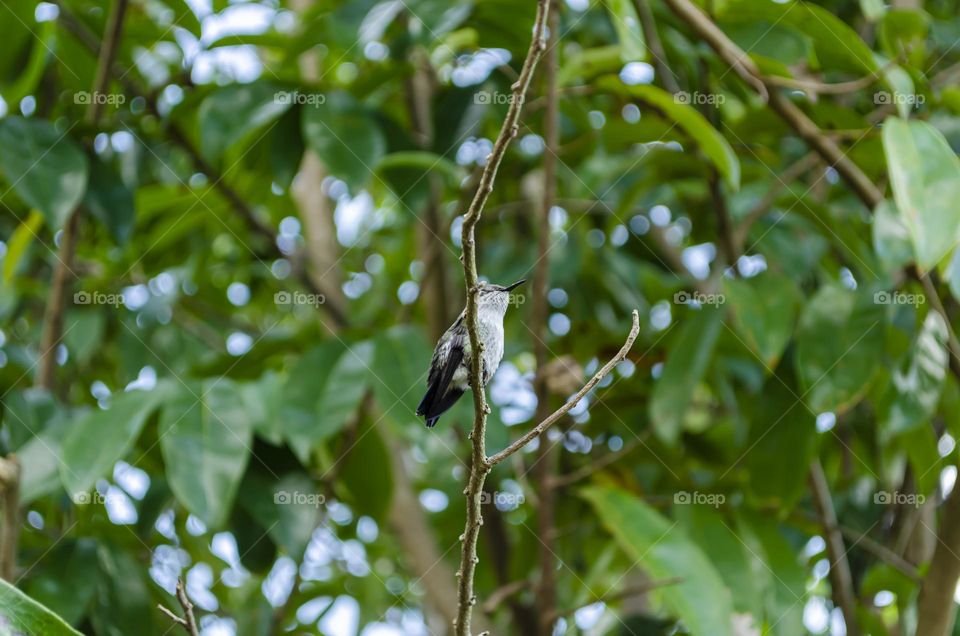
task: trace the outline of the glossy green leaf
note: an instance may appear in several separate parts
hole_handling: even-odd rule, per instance
[[[893,401],[881,422],[881,430],[887,435],[895,435],[912,429],[929,421],[936,410],[944,383],[948,366],[947,329],[942,317],[936,311],[929,311],[908,355],[908,359],[903,367],[894,371],[892,381],[894,393]]]
[[[873,247],[879,259],[889,271],[893,272],[913,260],[913,250],[908,227],[898,213],[895,205],[888,200],[884,200],[874,210],[872,231]]]
[[[160,443],[170,487],[178,499],[189,511],[211,527],[221,527],[229,512],[251,453],[253,424],[248,411],[239,397],[237,388],[229,379],[219,378],[200,383],[193,382],[187,387],[181,387],[164,405],[159,426]]]
[[[29,119],[14,116],[0,120],[0,168],[10,187],[30,206],[40,210],[48,226],[54,230],[59,230],[82,199],[87,186],[88,168],[87,157],[76,143],[69,137],[69,131],[60,131],[48,121]]]
[[[133,231],[135,220],[134,195],[113,168],[99,160],[94,160],[91,166],[90,179],[83,203],[88,211],[106,227],[112,237],[118,244],[123,245],[128,241]]]
[[[29,247],[35,239],[43,221],[43,217],[37,210],[32,210],[27,218],[18,225],[7,244],[7,252],[3,260],[3,279],[6,284],[13,280],[17,270],[27,252]]]
[[[432,353],[420,330],[401,326],[380,333],[374,339],[374,354],[372,368],[377,371],[379,379],[372,382],[373,391],[382,412],[398,423],[405,424],[416,421],[415,411],[426,387],[426,375]]]
[[[800,304],[803,296],[789,277],[773,272],[766,272],[750,279],[725,279],[724,291],[730,306],[738,335],[757,356],[767,369],[775,368],[793,332]]]
[[[125,457],[136,441],[147,420],[168,393],[167,383],[160,383],[153,391],[134,391],[119,393],[111,397],[109,406],[106,410],[96,409],[72,425],[63,441],[60,473],[63,484],[69,494],[74,495],[88,491],[98,479],[110,474],[116,461]]]
[[[683,102],[673,95],[657,87],[648,85],[625,85],[618,78],[606,77],[596,81],[598,88],[644,102],[662,113],[677,124],[696,144],[732,188],[738,188],[740,181],[740,163],[734,151],[723,135],[713,128],[703,115],[690,105]]]
[[[692,636],[732,636],[732,605],[730,594],[713,565],[694,542],[690,540],[676,522],[671,522],[636,496],[619,489],[594,487],[582,490],[582,496],[592,504],[600,520],[633,562],[654,580],[678,577],[683,579],[681,583],[662,588],[658,595],[667,609],[681,619]]]
[[[656,434],[667,443],[676,443],[683,429],[683,418],[696,386],[701,380],[712,357],[714,347],[721,328],[722,312],[715,308],[705,307],[698,312],[688,317],[679,330],[661,376],[655,383],[650,404],[650,418]]]
[[[802,395],[813,412],[842,411],[852,406],[861,398],[882,362],[881,357],[884,330],[882,306],[869,291],[856,293],[836,285],[830,285],[821,288],[808,302],[801,315],[797,330],[796,367]]]
[[[80,636],[80,633],[72,628],[58,616],[48,609],[5,581],[0,580],[0,632],[13,635],[18,634],[53,636]]]
[[[356,415],[362,399],[368,388],[373,382],[382,383],[371,366],[374,347],[372,342],[368,341],[350,345],[337,361],[320,393],[314,434],[314,439],[318,441],[330,437],[338,432]]]
[[[301,109],[303,131],[309,148],[322,160],[331,174],[343,179],[353,188],[362,187],[373,175],[374,168],[386,150],[386,142],[378,122],[352,98],[343,93],[334,93],[326,96],[324,104],[308,105]]]
[[[337,339],[329,339],[300,356],[292,366],[281,391],[281,409],[284,435],[290,443],[291,447],[302,459],[307,457],[311,446],[321,438],[317,434],[317,415],[322,390],[341,356],[346,350],[346,345]]]
[[[631,0],[604,0],[620,44],[621,57],[624,62],[641,61],[646,58],[646,47],[640,22]]]
[[[198,117],[200,130],[201,147],[204,154],[208,159],[217,159],[229,148],[250,133],[279,118],[293,103],[292,93],[284,91],[279,85],[264,81],[258,81],[247,84],[235,84],[221,87],[207,97],[200,106]]]
[[[376,421],[368,416],[363,418],[357,429],[357,438],[353,440],[347,439],[348,446],[341,445],[337,455],[344,457],[340,475],[344,488],[351,494],[351,507],[380,521],[385,519],[392,498],[393,484],[391,462],[396,460],[391,457],[378,427],[384,426],[383,421]]]
[[[919,121],[906,121],[892,117],[884,121],[883,142],[893,194],[902,219],[910,233],[917,265],[924,270],[932,269],[957,244],[960,225],[960,207],[954,204],[960,197],[960,161],[939,131],[928,123]]]

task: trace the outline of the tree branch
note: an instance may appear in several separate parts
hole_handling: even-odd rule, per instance
[[[3,507],[3,524],[0,530],[0,577],[11,583],[15,580],[16,573],[17,549],[20,522],[19,513],[19,493],[21,469],[18,459],[13,454],[0,460],[0,497]]]
[[[849,636],[859,636],[861,633],[856,615],[856,597],[853,587],[853,582],[842,534],[839,527],[827,480],[819,460],[815,458],[810,467],[810,482],[813,499],[824,531],[828,553],[830,557],[830,568],[829,572],[833,599],[836,606],[840,607],[844,617],[846,632]]]
[[[178,578],[176,588],[176,597],[184,613],[183,619],[160,603],[157,607],[176,624],[182,627],[191,636],[199,636],[197,624],[193,611],[193,605],[187,597],[182,579]]]
[[[630,350],[639,332],[639,314],[637,310],[632,311],[632,326],[626,341],[617,354],[606,363],[571,399],[532,429],[509,445],[508,447],[486,459],[486,465],[490,468],[522,449],[525,445],[544,432],[570,410],[620,362],[624,359]]]
[[[538,0],[532,40],[518,79],[512,86],[512,95],[507,114],[490,155],[485,163],[478,188],[464,218],[462,229],[462,259],[467,296],[465,319],[471,346],[471,386],[474,403],[474,422],[471,435],[472,459],[465,495],[467,500],[465,529],[462,538],[461,562],[459,572],[457,619],[453,625],[457,636],[471,636],[471,617],[476,598],[474,592],[474,577],[477,560],[477,539],[482,519],[480,508],[483,483],[490,469],[485,458],[485,439],[486,417],[488,410],[482,380],[482,359],[483,347],[479,334],[477,316],[478,275],[476,262],[475,231],[485,204],[492,190],[497,171],[510,142],[518,134],[518,123],[524,100],[537,63],[546,46],[544,36],[549,9],[548,0]]]
[[[56,364],[56,349],[62,337],[65,310],[71,280],[73,276],[72,267],[75,255],[81,209],[79,205],[71,214],[62,231],[45,312],[36,381],[36,386],[51,391],[53,387]],[[112,7],[103,40],[100,46],[95,78],[92,88],[92,95],[84,117],[88,124],[94,125],[98,122],[103,106],[103,100],[97,99],[98,95],[105,92],[110,79],[110,70],[113,64],[122,31],[128,0],[116,0]]]

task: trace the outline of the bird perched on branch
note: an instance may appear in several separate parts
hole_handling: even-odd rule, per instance
[[[428,388],[415,413],[425,418],[427,427],[433,427],[444,412],[451,408],[471,385],[471,375],[472,363],[470,339],[466,328],[466,308],[441,337],[435,349],[431,362],[428,378]],[[504,348],[504,336],[503,319],[510,300],[510,292],[525,281],[524,279],[505,287],[483,282],[478,283],[477,310],[478,334],[483,345],[481,386],[486,386],[501,362]]]

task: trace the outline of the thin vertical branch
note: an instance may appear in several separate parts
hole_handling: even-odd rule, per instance
[[[74,275],[72,269],[75,253],[81,210],[78,206],[71,214],[62,231],[45,312],[36,380],[36,386],[52,391],[56,364],[56,349],[62,337],[65,308],[69,293],[70,279]],[[100,47],[97,68],[90,101],[84,117],[88,124],[95,125],[101,115],[104,100],[98,99],[99,95],[105,91],[109,83],[110,73],[119,43],[128,0],[116,0],[111,11],[103,41]]]
[[[16,561],[20,522],[19,513],[19,493],[21,469],[18,459],[11,455],[5,458],[0,459],[0,502],[3,506],[3,524],[0,530],[0,577],[11,583],[15,580],[16,572]]]
[[[836,606],[840,607],[844,617],[846,632],[849,636],[859,636],[861,633],[856,615],[856,599],[851,572],[843,537],[839,526],[825,474],[819,460],[815,458],[810,467],[810,482],[813,499],[824,532],[830,563],[829,573],[833,599]]]
[[[646,43],[652,57],[657,74],[663,87],[668,91],[675,94],[680,91],[680,87],[672,71],[669,67],[665,50],[659,37],[653,12],[648,0],[632,0],[639,19]]]
[[[193,611],[193,605],[186,594],[184,585],[182,579],[178,578],[176,586],[176,597],[183,611],[184,617],[180,617],[169,609],[162,605],[158,605],[158,608],[172,620],[176,624],[180,626],[191,636],[199,636],[198,626]]]
[[[467,500],[465,529],[462,539],[461,562],[459,572],[457,619],[454,626],[457,636],[471,636],[471,612],[476,601],[474,591],[474,579],[477,557],[477,539],[482,519],[480,507],[483,484],[491,468],[486,462],[485,435],[487,406],[482,380],[482,360],[483,346],[478,333],[477,308],[478,278],[476,260],[475,229],[480,219],[483,208],[492,191],[497,172],[508,145],[518,134],[520,113],[535,68],[546,46],[544,38],[547,17],[549,12],[548,0],[538,0],[532,40],[518,79],[512,86],[512,95],[506,116],[491,153],[486,162],[477,191],[464,217],[462,229],[462,257],[467,298],[465,315],[472,353],[470,378],[474,404],[474,422],[471,435],[472,459],[465,495]]]
[[[548,355],[546,343],[547,333],[547,297],[550,263],[549,257],[550,211],[557,197],[557,164],[559,149],[559,106],[558,69],[559,5],[556,0],[552,0],[548,22],[548,45],[544,57],[544,96],[546,103],[544,122],[543,191],[537,224],[538,230],[538,257],[533,276],[532,323],[530,327],[535,336],[534,347],[536,370],[534,385],[537,402],[536,420],[540,421],[549,415],[549,396],[545,373]],[[538,489],[537,524],[540,541],[539,546],[540,577],[535,596],[537,613],[539,617],[538,633],[547,636],[552,632],[551,625],[554,615],[556,591],[555,571],[556,567],[555,534],[555,491],[551,486],[557,459],[557,450],[545,440],[538,447],[534,474]]]

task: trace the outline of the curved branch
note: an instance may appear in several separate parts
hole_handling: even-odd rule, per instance
[[[624,359],[629,352],[639,332],[639,314],[637,310],[632,311],[632,326],[629,334],[624,344],[618,353],[601,368],[571,399],[532,429],[501,451],[487,458],[485,464],[487,470],[520,450],[528,443],[544,432],[570,410],[620,362]]]

